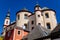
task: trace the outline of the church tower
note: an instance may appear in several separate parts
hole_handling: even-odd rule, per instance
[[[35,14],[36,22],[36,26],[41,24],[41,26],[44,26],[43,20],[42,11],[41,13],[42,8],[40,8],[39,4],[36,4],[35,9]]]
[[[3,31],[3,36],[5,36],[6,27],[10,24],[10,10],[8,10],[4,23],[3,28],[4,28]]]
[[[29,11],[25,8],[23,9],[19,11],[18,10],[16,17],[17,15],[16,21],[16,25],[19,27],[23,27],[23,29],[27,28],[28,24],[27,24],[29,20],[28,21],[28,16],[31,15],[31,12]],[[24,26],[25,26],[25,27],[24,28]]]

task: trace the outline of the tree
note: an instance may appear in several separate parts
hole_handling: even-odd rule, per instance
[[[1,35],[0,38],[0,40],[3,40],[4,39]]]

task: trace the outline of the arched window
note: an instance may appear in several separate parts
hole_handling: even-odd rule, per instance
[[[24,24],[25,28],[27,28],[27,24]]]
[[[20,19],[20,15],[18,15],[18,21]]]
[[[28,15],[26,14],[24,14],[24,19],[27,19],[28,17]]]
[[[33,19],[31,23],[33,26],[34,22]]]
[[[37,16],[40,17],[40,15]]]
[[[51,29],[50,23],[47,23],[47,28],[50,29]]]
[[[38,23],[38,25],[41,25],[41,23]]]
[[[50,18],[49,17],[48,13],[45,13],[46,18]]]

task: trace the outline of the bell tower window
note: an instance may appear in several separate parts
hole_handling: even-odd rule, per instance
[[[8,21],[6,21],[6,24],[8,24]]]

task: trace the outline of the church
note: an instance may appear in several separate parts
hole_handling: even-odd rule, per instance
[[[50,9],[46,7],[41,8],[39,5],[40,4],[36,4],[34,8],[34,12],[32,12],[28,10],[25,8],[16,12],[16,21],[15,21],[11,23],[10,20],[10,11],[8,11],[4,22],[3,28],[3,32],[2,36],[4,36],[4,40],[33,40],[38,38],[41,37],[49,35],[53,29],[57,26],[56,13],[56,11],[52,9]]]

